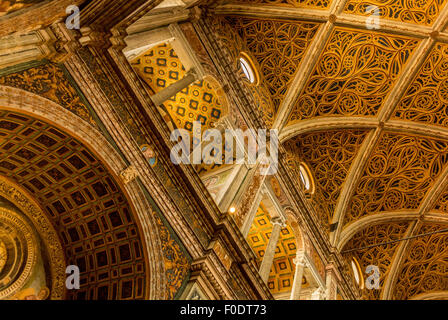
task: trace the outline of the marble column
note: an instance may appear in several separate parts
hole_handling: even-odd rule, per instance
[[[304,269],[306,265],[306,259],[303,251],[301,251],[297,253],[296,258],[292,261],[295,265],[295,272],[293,285],[290,297],[290,300],[299,300],[302,286],[302,282],[304,271]]]
[[[246,217],[246,218],[245,222],[244,222],[241,230],[244,237],[246,238],[248,235],[253,223],[255,217],[263,197],[263,192],[259,192],[251,208]]]
[[[285,227],[285,223],[281,218],[277,217],[272,220],[273,227],[265,253],[263,257],[263,260],[261,264],[259,272],[262,279],[266,284],[268,280],[270,272],[274,259],[275,253],[279,238],[281,229]]]
[[[191,84],[198,80],[194,69],[190,69],[182,79],[174,83],[155,94],[151,98],[155,105],[159,106],[182,90],[187,87]]]

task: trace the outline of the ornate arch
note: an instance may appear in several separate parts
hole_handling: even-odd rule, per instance
[[[164,266],[160,261],[164,261],[161,241],[156,221],[148,212],[152,212],[152,206],[136,180],[124,185],[119,177],[121,172],[128,167],[125,162],[102,134],[89,124],[69,111],[54,102],[32,93],[19,89],[0,85],[0,108],[7,110],[16,111],[44,120],[61,128],[69,134],[86,144],[99,158],[113,175],[128,199],[134,212],[142,237],[146,259],[147,269],[147,276],[149,285],[147,299],[166,299],[166,278]]]
[[[424,293],[411,298],[409,299],[412,300],[448,300],[448,291],[440,291],[438,292]]]

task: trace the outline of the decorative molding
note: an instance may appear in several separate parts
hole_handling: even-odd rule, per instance
[[[130,165],[124,170],[120,173],[121,178],[122,178],[124,184],[126,185],[133,181],[137,178],[139,173],[135,167],[136,166]]]

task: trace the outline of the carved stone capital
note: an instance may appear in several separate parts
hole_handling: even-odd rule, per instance
[[[120,175],[124,184],[128,184],[134,180],[138,177],[138,173],[136,169],[133,165],[130,165],[130,166],[121,172]]]
[[[282,228],[285,228],[286,226],[285,220],[281,217],[276,217],[272,219],[271,222],[274,225],[278,225]]]
[[[80,30],[82,35],[78,42],[80,42],[82,46],[91,46],[100,48],[104,49],[108,48],[112,46],[112,44],[110,40],[111,36],[111,34],[103,31],[102,30],[98,30],[91,27],[85,27]]]
[[[296,266],[300,266],[305,267],[307,266],[307,261],[305,255],[303,251],[298,251],[300,252],[297,252],[296,256],[293,260],[293,262]]]

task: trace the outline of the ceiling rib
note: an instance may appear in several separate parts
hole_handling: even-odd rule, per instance
[[[372,139],[366,139],[363,144],[362,150],[357,155],[348,175],[347,179],[343,187],[333,218],[332,224],[338,223],[337,229],[330,237],[332,244],[336,247],[339,241],[339,237],[343,227],[344,217],[346,211],[351,197],[364,168],[369,158],[380,138],[385,125],[391,116],[397,104],[419,70],[420,67],[424,62],[427,55],[431,50],[435,42],[433,38],[427,38],[421,42],[400,76],[379,112],[377,119],[380,125],[375,131]]]
[[[395,279],[398,273],[399,267],[400,267],[409,243],[409,239],[400,243],[393,256],[391,265],[390,270],[387,277],[384,282],[384,287],[381,294],[381,298],[384,300],[390,300],[392,294],[393,284],[395,283]],[[409,228],[404,236],[405,238],[413,236],[420,226],[421,222],[417,220],[410,224]]]
[[[382,129],[379,127],[373,131],[369,132],[355,158],[350,169],[345,182],[343,185],[342,189],[333,217],[332,224],[338,224],[336,229],[330,236],[330,241],[334,247],[338,247],[339,237],[343,226],[344,216],[358,180],[362,176],[362,171],[369,158],[375,146],[381,135]]]
[[[279,138],[282,143],[301,135],[317,131],[324,131],[340,129],[374,129],[378,127],[380,123],[378,119],[370,117],[319,117],[314,119],[304,120],[291,126],[285,127],[279,137]],[[393,132],[404,132],[418,135],[423,137],[434,138],[441,140],[448,140],[448,128],[435,125],[430,125],[422,123],[400,120],[389,120],[384,125],[383,130]]]
[[[293,80],[286,94],[285,98],[282,102],[277,113],[273,126],[273,129],[277,129],[281,132],[287,121],[289,114],[293,108],[297,98],[305,85],[317,62],[319,57],[324,49],[327,41],[331,35],[334,28],[334,19],[329,19],[324,25],[320,27],[318,33],[313,40],[304,57],[300,64],[299,68],[296,72]],[[330,12],[332,16],[339,14],[347,0],[337,0],[333,2]]]
[[[379,214],[371,215],[366,216],[349,225],[349,226],[342,231],[339,242],[337,247],[338,251],[342,251],[347,243],[354,235],[368,227],[375,225],[392,222],[396,222],[413,221],[419,218],[421,212],[417,211],[410,211],[406,212],[383,212]],[[448,222],[448,219],[445,220]]]
[[[223,4],[214,9],[215,14],[230,15],[242,15],[257,18],[271,19],[275,18],[280,19],[307,21],[318,22],[327,22],[331,16],[331,11],[327,11],[315,9],[293,8],[269,6],[255,6],[247,4]],[[443,25],[443,21],[435,23],[433,27],[427,26],[421,26],[413,24],[383,19],[382,18],[380,32],[391,33],[420,38],[425,38],[430,37],[434,30],[440,30],[435,36],[437,41],[446,43],[448,40],[448,32],[444,32],[440,26]],[[344,26],[356,29],[367,30],[366,25],[366,17],[352,14],[339,13],[335,16],[334,26]]]
[[[280,106],[274,121],[273,129],[278,129],[280,132],[284,126],[298,96],[305,85],[321,53],[324,49],[327,41],[334,27],[334,26],[330,21],[320,27],[310,46],[307,50],[293,79]]]

